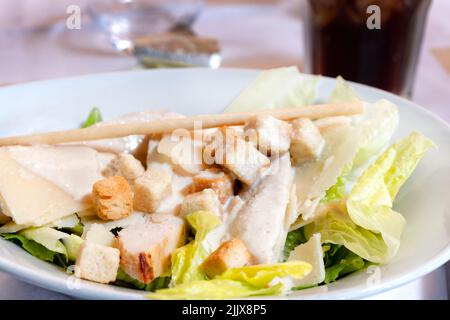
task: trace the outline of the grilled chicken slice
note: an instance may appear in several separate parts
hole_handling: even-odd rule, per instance
[[[125,272],[134,278],[145,284],[149,283],[155,278],[161,275],[169,269],[171,258],[171,254],[175,249],[184,244],[185,236],[185,225],[183,220],[175,216],[158,214],[154,214],[149,217],[149,221],[143,224],[130,225],[119,232],[117,240],[121,258],[120,265]]]
[[[233,236],[242,240],[250,252],[255,258],[257,263],[271,263],[275,262],[280,258],[282,247],[287,234],[285,223],[285,218],[294,172],[291,166],[289,154],[286,154],[273,162],[267,174],[258,185],[246,192],[250,193],[244,196],[247,200],[232,223],[230,231]]]

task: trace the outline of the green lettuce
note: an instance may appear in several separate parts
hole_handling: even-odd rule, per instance
[[[300,227],[300,228],[288,232],[285,243],[284,247],[284,251],[283,252],[286,260],[289,256],[291,251],[295,249],[298,245],[305,243],[308,241],[304,232],[304,227]]]
[[[312,267],[307,263],[299,261],[288,262],[270,265],[256,265],[229,269],[222,274],[211,280],[198,280],[183,284],[167,289],[157,290],[156,293],[148,295],[147,298],[158,299],[218,299],[239,298],[253,296],[281,294],[284,288],[282,283],[270,285],[276,278],[292,277],[296,279],[301,279],[310,272]]]
[[[339,75],[336,79],[335,86],[328,100],[329,103],[335,103],[356,102],[361,101],[361,100],[352,87],[340,76]]]
[[[100,110],[96,107],[94,107],[90,112],[87,118],[83,124],[82,123],[82,128],[86,128],[91,126],[94,125],[94,124],[102,121],[102,116]]]
[[[127,274],[123,270],[119,268],[117,274],[115,282],[113,284],[118,286],[138,289],[141,290],[153,292],[160,289],[167,288],[170,282],[171,277],[165,277],[161,276],[156,278],[149,283],[145,284]]]
[[[43,245],[33,240],[31,240],[20,234],[5,234],[0,234],[3,239],[10,241],[22,247],[26,251],[39,259],[50,262],[65,268],[68,266],[68,259],[66,254],[60,252],[56,252],[51,250],[47,248]]]
[[[328,284],[337,280],[349,274],[354,272],[365,268],[369,263],[362,258],[352,252],[345,247],[340,245],[330,244],[323,244],[322,246],[324,253],[324,262],[326,270],[324,283]]]
[[[320,78],[316,77],[303,78],[296,67],[283,67],[264,71],[245,89],[238,96],[224,112],[241,112],[259,109],[289,108],[308,105],[315,100],[318,83]]]
[[[149,294],[145,297],[152,299],[167,300],[183,300],[225,299],[251,297],[254,296],[273,295],[280,294],[283,292],[283,286],[281,283],[267,288],[254,287],[238,281],[219,279],[215,279],[211,280],[199,280],[179,285],[175,287],[166,289],[158,290],[154,293]]]
[[[305,233],[307,237],[316,232],[320,232],[324,243],[328,242],[344,246],[357,255],[369,261],[376,263],[386,263],[397,253],[400,243],[400,239],[405,223],[405,219],[392,209],[394,199],[399,189],[411,174],[418,163],[425,153],[433,144],[429,139],[417,133],[413,133],[405,139],[399,141],[390,147],[360,176],[347,199],[336,205],[330,206],[327,213],[315,221],[305,227]]]
[[[373,104],[366,107],[365,113],[357,125],[360,129],[360,137],[358,143],[358,150],[353,161],[353,166],[359,166],[365,163],[373,156],[378,155],[389,142],[397,127],[399,120],[397,107],[389,101],[382,99]]]
[[[178,285],[196,280],[201,280],[206,279],[206,276],[200,267],[202,263],[208,256],[211,253],[207,245],[205,245],[204,240],[208,233],[221,224],[221,222],[217,216],[212,213],[204,211],[199,211],[190,214],[185,217],[189,225],[195,234],[195,239],[186,245],[175,250],[172,256],[172,265],[171,269],[172,275],[172,280],[171,285]]]

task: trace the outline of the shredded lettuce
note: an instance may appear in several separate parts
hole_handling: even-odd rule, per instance
[[[284,288],[283,283],[278,283],[271,286],[272,281],[289,276],[297,279],[301,279],[311,271],[311,265],[300,261],[291,261],[288,262],[270,265],[256,265],[229,269],[222,274],[211,280],[198,280],[183,284],[167,289],[157,290],[156,293],[147,295],[148,298],[157,299],[222,299],[266,295],[273,295],[282,293]]]
[[[208,256],[211,253],[207,245],[203,242],[207,234],[221,224],[221,222],[215,214],[204,211],[199,211],[190,214],[185,217],[189,225],[195,234],[195,239],[186,245],[175,250],[172,256],[172,265],[171,269],[172,275],[172,280],[171,285],[178,285],[197,280],[202,280],[206,279],[206,276],[200,267],[202,263]]]
[[[82,123],[82,128],[86,128],[91,126],[94,125],[94,124],[102,121],[102,116],[100,110],[96,107],[94,107],[90,112],[87,118],[83,124]]]
[[[342,199],[345,195],[346,188],[347,178],[351,171],[353,166],[353,162],[348,162],[344,167],[341,174],[337,179],[337,180],[336,184],[331,187],[327,190],[326,191],[324,196],[321,200],[321,203],[324,203],[336,200]]]
[[[259,109],[289,108],[308,105],[312,103],[316,96],[317,87],[320,77],[315,77],[303,78],[296,67],[283,67],[264,71],[244,90],[240,94],[224,112],[241,112]]]
[[[342,245],[357,255],[369,261],[376,263],[386,263],[397,253],[400,243],[400,239],[406,220],[398,213],[392,210],[393,201],[399,189],[410,175],[427,150],[433,145],[432,141],[417,133],[413,133],[406,138],[397,142],[389,148],[359,177],[348,198],[339,205],[330,206],[328,212],[320,218],[305,227],[305,232],[307,236],[317,232],[321,233],[322,241]]]

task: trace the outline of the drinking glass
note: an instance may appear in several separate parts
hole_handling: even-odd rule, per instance
[[[428,11],[431,0],[307,0],[304,7],[305,53],[305,72],[335,77],[340,75],[346,79],[376,87],[410,98]]]

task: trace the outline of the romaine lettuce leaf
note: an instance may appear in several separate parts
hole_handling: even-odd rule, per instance
[[[329,103],[337,103],[354,102],[361,101],[361,100],[352,87],[340,76],[336,77],[336,82],[335,87],[332,92],[329,99],[328,100]]]
[[[295,279],[301,279],[310,272],[312,268],[310,264],[300,261],[290,261],[286,262],[268,265],[256,265],[246,266],[239,268],[231,268],[215,278],[238,281],[257,287],[266,287],[276,278],[291,277]]]
[[[324,284],[328,284],[337,280],[349,274],[362,269],[366,267],[369,263],[346,248],[344,246],[332,244],[323,244],[322,246],[324,253],[324,261],[326,269]]]
[[[162,276],[156,278],[149,283],[145,284],[127,274],[123,270],[119,268],[117,273],[116,280],[113,284],[118,286],[132,288],[153,292],[160,289],[167,288],[170,282],[171,277],[166,277]]]
[[[211,280],[199,280],[186,283],[171,288],[158,290],[154,293],[149,294],[145,297],[152,299],[167,300],[176,300],[187,299],[191,300],[214,299],[222,299],[241,298],[253,296],[274,295],[279,294],[283,292],[283,286],[281,283],[267,288],[254,287],[238,281],[222,279],[215,279]]]
[[[282,293],[284,288],[282,283],[278,283],[271,286],[271,282],[277,278],[292,277],[299,280],[311,271],[311,265],[300,261],[291,261],[272,265],[256,265],[229,269],[222,274],[211,280],[198,280],[183,284],[167,289],[157,290],[155,294],[146,295],[147,297],[155,299],[222,299],[264,295],[272,295]]]
[[[203,242],[208,233],[209,233],[222,223],[215,214],[204,211],[198,211],[186,216],[186,219],[195,234],[195,239],[186,245],[175,250],[172,256],[172,265],[171,269],[172,275],[172,280],[171,285],[178,285],[196,280],[201,280],[206,279],[206,276],[201,269],[200,266],[210,253],[209,247]]]
[[[378,155],[389,142],[398,125],[399,120],[397,107],[392,103],[384,99],[382,99],[371,105],[366,106],[366,110],[362,118],[357,125],[360,129],[360,138],[358,142],[358,150],[353,162],[354,166],[359,166],[365,163],[373,156]]]
[[[315,98],[318,84],[320,77],[314,77],[306,78],[301,75],[296,67],[283,67],[264,71],[245,89],[238,96],[224,112],[241,112],[259,109],[289,108],[303,106],[311,104]]]
[[[307,237],[316,232],[321,232],[322,241],[342,245],[362,258],[375,263],[386,263],[397,253],[400,243],[400,239],[405,223],[404,218],[392,209],[393,201],[399,189],[410,175],[424,154],[433,144],[429,139],[417,133],[412,133],[410,136],[396,143],[386,150],[358,179],[346,201],[329,207],[329,211],[318,219],[305,227],[305,233]]]
[[[299,245],[307,242],[308,240],[305,235],[304,232],[304,227],[302,227],[288,232],[286,239],[283,254],[284,252],[284,258],[287,259],[292,250],[293,250]]]
[[[22,235],[18,234],[8,234],[4,233],[0,235],[4,239],[12,242],[22,247],[26,251],[32,255],[42,260],[50,262],[58,265],[65,268],[68,266],[68,259],[66,255],[61,253],[50,250],[43,245],[35,241],[29,239]]]

